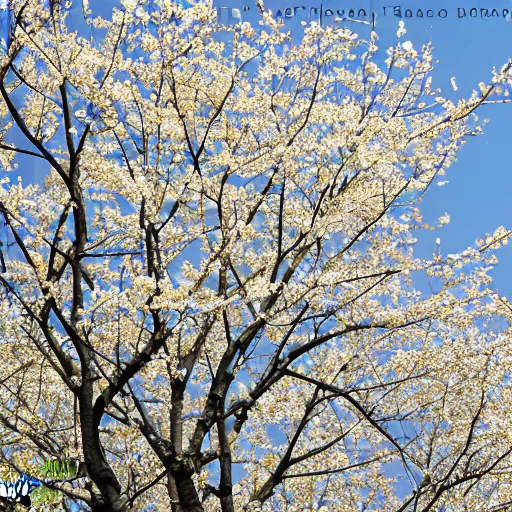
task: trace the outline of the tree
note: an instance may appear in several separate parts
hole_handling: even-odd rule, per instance
[[[109,20],[88,18],[92,34],[88,39],[66,29],[69,5],[15,0],[9,6],[9,35],[2,50],[0,87],[2,116],[0,210],[2,219],[0,430],[2,462],[11,469],[37,476],[44,461],[78,462],[77,474],[46,484],[59,491],[64,510],[72,504],[97,512],[134,510],[213,511],[257,510],[416,511],[505,510],[512,486],[509,469],[512,460],[509,302],[494,292],[488,272],[496,262],[495,250],[512,234],[502,227],[459,254],[443,254],[440,246],[429,260],[415,256],[416,235],[428,229],[416,204],[453,161],[460,147],[479,130],[474,111],[488,102],[507,101],[511,62],[493,74],[492,82],[456,104],[441,98],[431,85],[432,49],[398,42],[379,64],[375,31],[366,40],[345,28],[308,24],[298,44],[264,11],[261,30],[245,23],[230,27],[216,25],[216,13],[204,2],[183,7],[168,0],[148,3],[126,0]],[[21,174],[37,165],[37,177],[25,185]]]

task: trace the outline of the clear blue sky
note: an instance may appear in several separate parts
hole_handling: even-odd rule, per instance
[[[293,30],[303,19],[309,19],[312,7],[323,8],[324,20],[328,20],[329,10],[344,10],[347,14],[352,8],[356,13],[361,9],[376,13],[376,26],[383,55],[388,46],[395,45],[399,19],[404,20],[407,31],[404,40],[411,40],[416,48],[429,41],[433,42],[435,59],[439,61],[433,74],[434,86],[442,88],[442,94],[452,100],[470,95],[480,81],[490,80],[492,66],[501,67],[512,55],[512,21],[502,14],[512,10],[512,0],[390,0],[266,0],[264,8],[290,15],[285,9],[297,7],[294,18],[285,19],[286,26]],[[512,226],[512,160],[509,155],[512,148],[512,104],[486,105],[480,112],[480,117],[489,119],[482,136],[470,138],[459,154],[458,160],[448,171],[443,179],[450,182],[443,187],[434,186],[427,195],[421,206],[426,222],[434,225],[437,218],[446,212],[451,215],[451,223],[440,230],[424,233],[418,246],[419,255],[427,256],[435,251],[435,239],[440,236],[443,253],[451,253],[473,245],[476,238],[493,232],[498,225]],[[512,296],[512,248],[507,246],[498,253],[500,263],[493,273],[495,285],[503,295]],[[255,8],[255,0],[215,0],[218,7],[225,6],[239,9],[244,20],[250,21]],[[363,35],[369,30],[363,25],[350,23],[351,29]],[[391,6],[400,6],[402,18],[396,17]],[[455,75],[458,91],[453,90],[449,79]],[[230,10],[222,10],[223,19],[228,20]],[[405,18],[407,8],[412,10],[413,18]],[[487,9],[492,18],[486,18],[483,9]],[[427,10],[433,11],[435,17],[427,17]],[[416,16],[420,8],[424,18]],[[243,5],[251,9],[244,12]]]
[[[443,253],[455,252],[472,244],[477,237],[494,230],[498,225],[512,226],[512,104],[483,106],[480,116],[489,120],[481,137],[472,137],[462,149],[457,162],[448,170],[445,179],[450,183],[443,187],[433,187],[429,192],[422,206],[426,221],[432,223],[446,211],[451,215],[451,223],[440,231],[430,232],[423,237],[419,250],[430,254],[434,249],[435,237],[440,236]],[[424,6],[435,11],[444,7],[449,11],[446,19],[434,18],[404,19],[407,31],[405,38],[411,40],[416,47],[430,40],[434,43],[434,58],[439,61],[433,75],[434,85],[443,88],[443,95],[453,98],[468,96],[481,80],[488,81],[493,66],[500,67],[512,56],[512,21],[507,21],[503,18],[458,18],[458,7],[465,8],[468,14],[471,7],[512,11],[512,0],[491,0],[487,2],[479,0],[448,1],[430,0],[425,2],[415,1],[403,4],[402,11],[410,5]],[[503,295],[512,296],[512,247],[506,246],[498,255],[500,263],[493,273],[495,285]],[[377,29],[383,43],[392,43],[396,35],[395,27],[399,18],[381,16],[377,21]],[[458,91],[454,92],[450,84],[451,76],[456,76]],[[395,3],[384,0],[373,5],[389,5]]]

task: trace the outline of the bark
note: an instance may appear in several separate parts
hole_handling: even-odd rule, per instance
[[[180,382],[174,381],[172,384],[172,405],[170,413],[171,440],[176,456],[181,458],[182,452],[182,437],[183,433],[182,428],[183,396],[184,387]],[[184,512],[180,504],[179,494],[176,481],[173,475],[169,472],[168,483],[168,489],[171,500],[172,512]],[[169,374],[171,375],[170,367],[168,367]]]
[[[182,465],[179,471],[173,472],[173,484],[177,493],[179,505],[175,512],[192,512],[203,511],[203,507],[198,495],[195,485],[192,478],[193,472]],[[172,387],[172,407],[170,415],[171,417],[171,440],[175,453],[175,457],[180,460],[183,452],[183,428],[182,419],[183,409],[184,387],[183,383],[179,381],[174,381]]]
[[[224,420],[218,422],[218,428],[221,452],[220,457],[220,467],[221,473],[220,477],[219,494],[222,512],[235,512],[232,491],[232,462],[231,449],[229,443],[227,432]],[[225,412],[223,403],[220,409],[221,416]]]
[[[171,512],[183,512],[183,509],[179,503],[179,496],[178,491],[175,480],[170,471],[167,477],[168,481],[167,488],[169,497],[171,501]]]
[[[179,503],[182,508],[183,512],[203,512],[204,509],[200,500],[192,478],[192,472],[185,469],[181,469],[173,474],[178,494]]]
[[[123,512],[128,510],[128,500],[126,496],[121,494],[121,487],[114,473],[105,458],[99,435],[99,430],[93,412],[92,402],[93,394],[93,385],[91,381],[86,381],[82,387],[80,398],[80,421],[82,433],[83,453],[88,475],[98,488],[101,494],[101,499],[95,498],[91,508],[93,512]]]

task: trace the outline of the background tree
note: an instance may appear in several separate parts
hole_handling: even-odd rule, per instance
[[[367,41],[345,28],[307,25],[298,44],[264,11],[258,31],[246,23],[233,27],[218,27],[215,12],[204,2],[183,7],[167,0],[147,3],[125,0],[110,20],[89,18],[90,38],[66,30],[69,3],[44,5],[37,0],[9,3],[9,36],[2,44],[0,86],[2,118],[0,212],[3,219],[1,271],[0,447],[5,467],[35,475],[46,460],[78,461],[77,474],[48,486],[63,491],[63,509],[210,511],[260,510],[413,511],[505,510],[512,491],[510,472],[512,446],[509,325],[510,303],[492,291],[488,271],[497,262],[493,252],[511,236],[503,227],[459,254],[444,255],[439,247],[430,260],[415,257],[416,233],[426,228],[416,203],[451,163],[468,136],[478,132],[473,112],[488,101],[506,100],[511,63],[494,72],[491,83],[457,105],[443,99],[431,85],[431,46],[417,50],[409,43],[398,43],[379,64],[375,31]],[[36,164],[39,174],[26,182]]]

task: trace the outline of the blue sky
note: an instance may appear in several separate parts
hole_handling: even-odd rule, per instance
[[[457,162],[448,170],[445,179],[450,182],[444,187],[433,187],[427,195],[422,207],[426,221],[432,223],[446,211],[451,215],[451,223],[439,231],[426,233],[419,248],[420,252],[430,253],[434,250],[435,238],[440,236],[442,252],[449,253],[472,245],[476,238],[488,232],[493,232],[498,225],[512,226],[512,160],[508,155],[512,139],[512,104],[486,105],[480,112],[480,116],[489,120],[482,136],[472,137],[462,149]],[[416,47],[430,40],[434,43],[434,58],[439,61],[433,75],[434,84],[443,89],[443,94],[451,98],[468,96],[481,80],[488,81],[493,66],[500,67],[512,56],[512,22],[501,18],[486,19],[457,17],[457,8],[492,8],[512,10],[512,1],[455,1],[445,2],[429,0],[422,5],[435,10],[446,7],[449,12],[446,19],[405,19],[407,31],[405,39],[410,39]],[[498,255],[501,264],[493,271],[496,286],[503,295],[512,296],[512,249],[507,245]],[[377,19],[377,29],[383,43],[392,43],[396,34],[394,29],[399,18],[382,17]],[[458,92],[453,91],[449,81],[452,76],[456,77]],[[415,0],[413,4],[418,6],[422,4]],[[384,1],[380,5],[391,3]]]
[[[296,17],[285,21],[287,26],[293,31],[302,19],[307,19],[312,7],[335,10],[376,12],[376,27],[383,55],[388,46],[396,44],[396,33],[400,19],[404,20],[407,32],[403,40],[411,40],[416,48],[429,41],[433,42],[435,59],[439,61],[433,74],[434,86],[442,88],[442,94],[452,100],[469,96],[479,82],[490,80],[493,65],[499,68],[512,56],[512,20],[502,14],[512,10],[512,0],[418,0],[401,2],[396,0],[265,0],[265,8],[276,12],[280,9],[285,15],[285,9],[298,7]],[[480,118],[489,120],[482,136],[472,137],[460,152],[458,160],[448,171],[443,179],[450,182],[443,187],[432,187],[421,206],[426,222],[432,224],[445,212],[451,215],[451,223],[442,229],[422,234],[418,247],[418,255],[427,256],[436,250],[435,239],[440,236],[442,252],[448,254],[473,245],[476,238],[493,232],[498,225],[512,226],[512,160],[507,154],[512,142],[512,104],[486,105],[480,112]],[[502,295],[512,296],[512,248],[507,246],[498,253],[500,264],[493,272],[496,287]],[[239,8],[244,21],[254,19],[251,12],[255,12],[255,0],[215,0],[218,7]],[[351,23],[351,29],[365,36],[369,29],[361,24]],[[450,83],[450,77],[455,77],[458,89],[455,93]],[[393,6],[400,6],[402,18],[395,16]],[[224,9],[222,13],[223,19],[228,20],[230,10]],[[405,18],[407,8],[412,10],[413,18]],[[492,18],[486,18],[483,9],[487,9]],[[427,10],[433,11],[434,17],[427,17]],[[307,16],[302,14],[302,6],[306,7]],[[423,18],[415,16],[422,9]],[[243,6],[249,6],[249,11],[244,11]]]
[[[324,8],[346,6],[345,10],[362,8],[376,12],[376,27],[383,52],[396,42],[396,32],[400,19],[404,20],[407,31],[404,40],[410,39],[416,48],[429,41],[433,42],[435,59],[440,61],[433,72],[434,86],[442,88],[442,94],[451,99],[469,96],[479,82],[489,80],[493,66],[500,67],[512,56],[512,22],[502,18],[480,19],[480,9],[486,8],[512,11],[512,1],[451,1],[428,0],[401,3],[402,15],[408,7],[415,13],[422,8],[425,15],[428,8],[436,14],[445,7],[447,18],[401,18],[388,14],[394,10],[388,7],[385,17],[383,7],[400,3],[387,0],[352,0],[324,0]],[[480,117],[489,120],[482,136],[471,138],[459,154],[458,161],[449,169],[443,179],[450,182],[443,187],[432,187],[421,206],[426,222],[434,224],[436,219],[447,211],[451,216],[451,222],[441,230],[426,232],[420,238],[419,255],[427,256],[435,250],[435,238],[440,237],[442,253],[451,253],[473,244],[476,238],[494,230],[499,225],[512,226],[512,160],[508,155],[512,142],[512,104],[486,105],[480,112]],[[512,249],[508,245],[498,253],[500,264],[493,272],[497,289],[504,295],[512,296]],[[281,0],[266,1],[266,7],[274,10],[289,5]],[[469,16],[471,8],[477,8],[479,17],[474,19]],[[458,91],[453,90],[449,79],[455,75]],[[354,30],[364,33],[364,26],[352,24]],[[466,10],[466,17],[459,18],[459,7]],[[319,6],[314,0],[308,0],[311,6]]]

